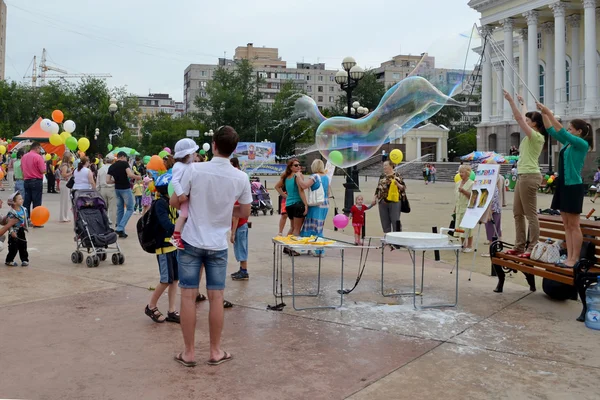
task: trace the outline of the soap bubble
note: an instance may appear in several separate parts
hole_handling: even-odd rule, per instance
[[[344,168],[353,166],[373,156],[392,133],[399,131],[406,132],[419,123],[429,118],[439,111],[445,105],[461,106],[461,103],[445,95],[422,77],[409,77],[390,88],[383,97],[375,110],[367,116],[360,119],[355,119],[344,117],[334,117],[323,121],[319,126],[315,135],[316,147],[322,155],[336,165]],[[309,118],[317,119],[320,114],[313,109],[309,114]],[[333,160],[330,155],[334,151],[341,154],[341,160],[336,152]],[[311,103],[304,99],[305,106]]]

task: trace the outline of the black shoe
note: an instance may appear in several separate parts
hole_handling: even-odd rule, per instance
[[[231,276],[232,280],[237,281],[245,280],[249,280],[249,275],[246,269],[241,269],[240,270],[236,272],[231,274]]]
[[[174,312],[168,312],[167,315],[166,321],[169,322],[180,323],[180,314],[176,311]]]
[[[123,231],[116,231],[116,232],[118,236],[118,237],[122,238],[126,238],[129,236]]]

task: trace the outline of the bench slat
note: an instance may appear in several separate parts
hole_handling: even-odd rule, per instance
[[[561,222],[561,224],[545,222],[540,222],[540,228],[543,229],[547,229],[558,232],[564,232],[564,226]],[[592,236],[597,237],[600,235],[600,231],[596,229],[594,229],[582,227],[581,229],[583,235],[588,235]],[[588,240],[590,240],[587,238],[583,238]]]
[[[547,271],[543,269],[525,265],[521,264],[515,264],[514,262],[504,259],[493,257],[491,263],[513,269],[545,278],[551,279],[551,280],[567,284],[567,285],[574,286],[574,278],[563,275],[556,274],[556,273]]]
[[[600,221],[596,221],[581,219],[580,224],[581,227],[590,228],[600,231]],[[554,216],[544,215],[538,214],[538,219],[541,223],[542,221],[546,222],[550,222],[562,224],[562,218],[559,216]]]
[[[558,274],[573,277],[573,268],[561,268],[554,265],[545,263],[539,261],[528,259],[522,259],[517,256],[513,256],[503,253],[496,253],[496,257],[494,258],[503,259],[514,263],[518,263],[528,265],[539,268],[545,269]]]

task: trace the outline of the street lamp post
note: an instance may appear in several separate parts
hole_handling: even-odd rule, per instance
[[[335,77],[335,81],[339,84],[341,89],[346,92],[347,101],[347,105],[344,109],[345,114],[349,118],[361,117],[368,113],[368,109],[361,107],[358,102],[352,103],[352,92],[357,86],[359,82],[364,76],[364,70],[358,65],[353,57],[345,57],[342,62],[343,71],[338,71]],[[343,212],[348,215],[354,202],[354,192],[359,192],[358,177],[358,169],[355,165],[353,168],[347,168],[346,172],[345,195]]]

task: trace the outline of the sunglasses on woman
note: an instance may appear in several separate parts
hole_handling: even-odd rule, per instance
[[[293,167],[298,167],[301,165],[299,164],[293,164]]]

